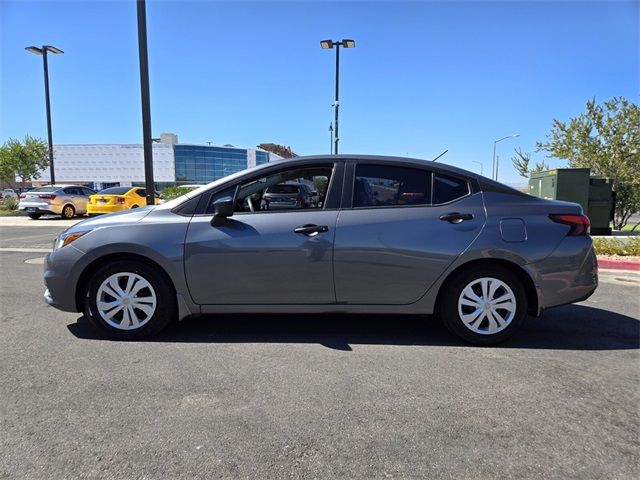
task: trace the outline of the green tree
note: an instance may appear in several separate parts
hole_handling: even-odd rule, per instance
[[[0,149],[0,175],[2,179],[13,185],[16,177],[20,178],[23,189],[26,182],[40,177],[42,171],[49,166],[48,155],[49,152],[47,144],[42,140],[26,135],[23,142],[12,138],[7,141]]]
[[[601,105],[597,104],[595,98],[586,103],[586,112],[565,122],[554,119],[552,129],[545,142],[537,142],[537,151],[547,151],[552,157],[568,160],[570,167],[590,168],[593,175],[612,177],[616,198],[614,228],[621,229],[626,225],[631,215],[640,211],[640,106],[622,97],[614,97]]]
[[[550,168],[544,161],[534,164],[536,165],[532,168],[528,168],[531,160],[531,154],[524,152],[519,148],[514,149],[516,155],[511,158],[514,167],[522,177],[529,178],[531,174],[547,170]]]

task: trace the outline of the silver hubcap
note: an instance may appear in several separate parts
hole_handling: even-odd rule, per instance
[[[71,217],[73,213],[73,211],[71,207],[66,207],[65,210],[65,216],[67,217]]]
[[[488,277],[483,277],[468,284],[461,292],[458,302],[458,314],[464,325],[475,333],[487,335],[495,334],[507,328],[515,316],[517,305],[515,297],[510,287],[499,279]]]
[[[96,297],[96,303],[98,312],[104,321],[115,328],[123,330],[133,330],[141,327],[149,321],[155,312],[157,304],[157,298],[154,290],[150,283],[140,275],[129,272],[123,272],[112,275],[103,281],[98,290]]]

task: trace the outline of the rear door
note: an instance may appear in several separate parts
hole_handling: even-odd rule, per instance
[[[485,213],[481,194],[472,192],[466,179],[434,172],[411,164],[394,164],[375,162],[355,162],[349,165],[345,179],[345,197],[342,202],[352,206],[340,212],[336,229],[334,260],[336,295],[338,303],[355,304],[410,304],[420,299],[443,272],[474,240],[485,223]]]

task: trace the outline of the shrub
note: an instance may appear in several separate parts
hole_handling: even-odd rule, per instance
[[[634,236],[625,241],[613,237],[609,238],[594,238],[593,240],[595,249],[597,255],[608,255],[631,256],[640,256],[640,236]]]
[[[11,210],[17,210],[19,202],[15,199],[11,197],[8,197],[1,200],[0,201],[0,209],[13,211]]]
[[[168,187],[161,191],[161,198],[165,200],[171,200],[175,198],[179,197],[195,189],[194,188],[188,187]]]

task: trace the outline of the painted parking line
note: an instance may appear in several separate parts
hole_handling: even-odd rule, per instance
[[[50,249],[32,248],[0,248],[0,252],[21,253],[49,253],[53,250]]]

